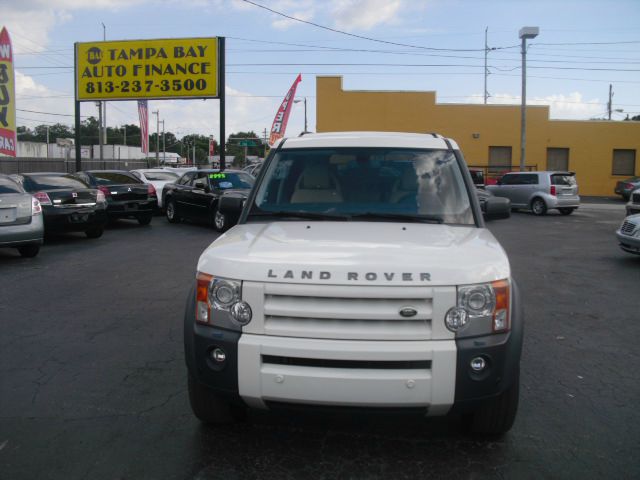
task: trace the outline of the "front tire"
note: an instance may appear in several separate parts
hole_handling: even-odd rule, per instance
[[[516,417],[519,401],[519,369],[512,385],[500,395],[487,402],[478,410],[471,415],[468,419],[470,430],[474,433],[484,435],[503,435],[511,429]]]
[[[245,412],[242,408],[232,405],[226,400],[213,392],[205,386],[199,383],[193,376],[189,374],[188,379],[188,389],[190,404],[194,415],[201,421],[206,424],[217,425],[233,423],[235,421],[240,420]]]
[[[21,256],[25,258],[32,258],[36,256],[39,252],[40,246],[38,245],[28,245],[24,246],[18,247],[18,251]]]
[[[534,215],[541,216],[545,215],[547,211],[547,207],[546,204],[542,198],[537,197],[532,200],[531,205],[531,209]]]
[[[570,215],[575,209],[576,208],[564,207],[563,208],[559,208],[560,213],[563,215]]]
[[[165,212],[167,220],[171,223],[178,223],[180,222],[180,218],[177,214],[176,208],[174,200],[170,199],[169,198],[166,202],[165,208]]]
[[[223,214],[216,210],[213,221],[214,227],[218,232],[223,232],[227,230],[228,226],[228,224],[227,217]]]

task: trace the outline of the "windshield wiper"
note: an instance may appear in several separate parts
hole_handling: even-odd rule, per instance
[[[301,211],[287,211],[289,210],[272,211],[262,210],[264,211],[250,212],[248,216],[263,216],[284,217],[299,218],[315,220],[317,219],[322,220],[350,220],[352,216],[344,214]]]
[[[412,214],[394,213],[364,212],[366,213],[355,213],[350,216],[354,219],[379,219],[400,220],[408,222],[421,222],[441,224],[445,222],[441,216],[433,215]]]

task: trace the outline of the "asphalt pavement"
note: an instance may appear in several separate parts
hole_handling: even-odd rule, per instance
[[[540,218],[524,212],[488,224],[508,253],[525,301],[526,327],[522,364],[520,409],[513,429],[502,439],[483,439],[464,434],[456,418],[431,419],[252,412],[245,423],[219,428],[203,428],[189,410],[182,344],[182,313],[199,254],[218,235],[205,225],[170,225],[159,216],[147,228],[124,220],[94,241],[76,233],[49,241],[35,259],[23,259],[11,250],[0,250],[0,479],[260,479],[531,478],[640,478],[640,370],[640,259],[618,249],[614,232],[624,215],[624,207],[600,208],[596,202],[566,217],[554,213]]]

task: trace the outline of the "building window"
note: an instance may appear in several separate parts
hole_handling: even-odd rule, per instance
[[[569,171],[569,148],[547,148],[547,170],[552,171]]]
[[[612,175],[631,176],[635,174],[635,155],[636,151],[631,149],[613,149],[613,156]]]
[[[508,146],[489,146],[489,173],[501,173],[513,170],[512,169],[512,147]]]

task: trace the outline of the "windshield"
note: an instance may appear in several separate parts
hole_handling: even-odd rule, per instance
[[[251,189],[256,179],[246,173],[242,172],[221,172],[209,174],[209,179],[211,187],[215,189],[229,189],[233,188],[238,189]]]
[[[376,214],[388,218],[407,216],[437,218],[446,223],[463,224],[473,224],[474,220],[469,199],[460,169],[453,152],[445,150],[428,150],[385,148],[338,148],[334,149],[300,149],[282,150],[274,156],[256,195],[255,206],[259,208],[251,213],[284,212],[303,212],[322,213],[372,219]]]

